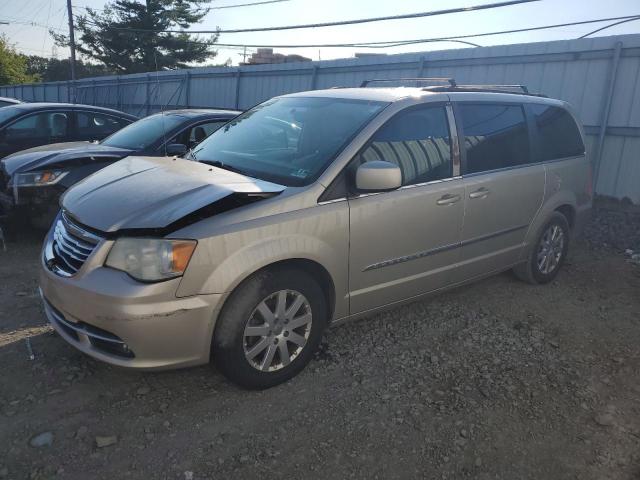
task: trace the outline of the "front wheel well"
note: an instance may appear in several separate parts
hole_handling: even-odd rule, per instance
[[[335,306],[335,287],[331,276],[324,266],[315,261],[303,258],[293,258],[275,262],[265,266],[254,272],[250,275],[244,281],[262,272],[277,268],[286,267],[302,270],[318,282],[325,296],[328,313],[328,323],[333,317]]]

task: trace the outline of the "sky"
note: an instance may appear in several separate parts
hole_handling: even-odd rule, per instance
[[[584,20],[640,14],[640,0],[541,0],[536,2],[481,11],[475,11],[423,18],[387,21],[356,25],[273,32],[224,34],[218,39],[221,43],[262,44],[346,43],[440,37],[531,27]],[[213,10],[198,24],[190,29],[226,29],[276,26],[324,22],[412,13],[491,3],[499,0],[288,0],[279,3]],[[67,32],[66,0],[0,0],[0,22],[5,21],[10,25],[0,25],[0,31],[22,53],[63,58],[69,55],[68,49],[55,47],[47,28]],[[399,53],[449,49],[467,47],[459,44],[444,42],[394,47],[386,49],[344,48],[276,49],[280,53],[295,53],[317,60],[353,57],[356,52]],[[576,38],[606,24],[600,23],[546,30],[466,39],[485,46]],[[235,66],[242,59],[242,49],[219,48],[217,58],[209,63],[223,63],[229,58]],[[640,33],[640,21],[615,26],[596,35]],[[73,0],[74,14],[83,14],[83,7],[102,8],[108,0]],[[257,0],[212,0],[210,7],[217,7],[247,3]]]

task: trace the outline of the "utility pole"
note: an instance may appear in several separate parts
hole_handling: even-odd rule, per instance
[[[71,79],[73,86],[74,91],[73,94],[73,101],[75,104],[75,86],[76,74],[75,65],[76,61],[75,44],[74,27],[72,7],[71,0],[67,0],[67,8],[69,28],[69,32],[70,50],[71,54],[70,59],[70,63]]]

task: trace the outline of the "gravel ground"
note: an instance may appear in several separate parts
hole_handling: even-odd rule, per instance
[[[0,478],[123,479],[313,478],[572,479],[640,479],[640,268],[627,250],[640,251],[640,210],[600,203],[583,242],[575,244],[568,263],[553,283],[539,288],[526,285],[505,274],[354,323],[331,329],[315,360],[300,376],[281,386],[262,392],[247,392],[228,383],[211,366],[161,373],[132,372],[97,363],[66,344],[45,325],[36,292],[38,239],[22,235],[0,257]],[[35,359],[30,361],[25,339],[30,339]]]

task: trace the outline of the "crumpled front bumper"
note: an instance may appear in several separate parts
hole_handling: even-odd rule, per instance
[[[49,321],[62,338],[79,350],[97,359],[114,365],[142,369],[168,369],[208,363],[209,359],[211,340],[217,314],[224,295],[199,295],[180,298],[175,296],[181,278],[162,282],[145,284],[134,280],[124,273],[104,266],[104,260],[112,242],[103,241],[76,274],[70,277],[61,277],[50,270],[41,257],[40,286],[45,312]]]

